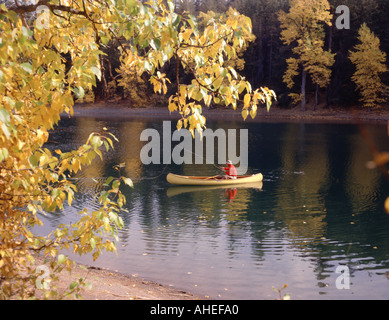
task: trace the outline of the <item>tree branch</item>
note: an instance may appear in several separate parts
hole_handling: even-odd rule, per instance
[[[75,8],[63,5],[57,5],[49,3],[52,0],[40,0],[35,4],[29,4],[19,5],[15,4],[15,5],[8,8],[7,7],[8,11],[13,11],[17,13],[18,14],[22,14],[36,11],[40,6],[45,6],[51,10],[49,11],[58,10],[59,10],[88,17],[86,12],[76,9]],[[0,14],[2,14],[6,13],[6,11],[0,9]]]

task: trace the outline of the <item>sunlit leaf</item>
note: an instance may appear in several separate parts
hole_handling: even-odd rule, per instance
[[[20,65],[22,69],[31,74],[32,74],[33,70],[32,69],[32,65],[29,63],[23,63]]]
[[[5,124],[9,124],[10,120],[10,116],[8,110],[1,108],[0,109],[0,121],[4,123]]]
[[[101,80],[101,70],[98,68],[94,66],[89,69],[96,75],[99,80]]]
[[[389,197],[387,198],[386,198],[384,206],[387,213],[389,214]]]
[[[57,263],[60,264],[64,263],[67,259],[67,257],[65,255],[61,254],[59,254],[57,259]]]
[[[125,184],[131,187],[132,189],[134,186],[132,180],[130,178],[122,177],[123,180]]]

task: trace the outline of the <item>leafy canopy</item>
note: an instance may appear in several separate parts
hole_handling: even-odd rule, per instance
[[[330,83],[331,71],[330,67],[335,63],[334,54],[324,50],[324,42],[325,34],[323,25],[331,26],[332,16],[330,10],[330,6],[328,0],[290,0],[291,6],[289,12],[280,11],[278,16],[281,26],[281,40],[287,45],[295,44],[292,50],[293,56],[287,59],[287,69],[284,75],[283,80],[291,90],[294,85],[294,78],[300,74],[301,70],[310,74],[313,82],[323,88]],[[292,97],[295,98],[295,102],[301,100],[301,95],[291,94]]]
[[[250,83],[238,74],[227,62],[237,58],[237,50],[246,45],[248,39],[252,39],[250,19],[240,14],[235,10],[230,8],[225,17],[214,15],[208,19],[206,24],[200,31],[195,17],[185,12],[181,15],[174,13],[174,6],[171,1],[166,8],[163,2],[152,2],[148,6],[140,5],[139,12],[140,23],[129,23],[129,28],[116,36],[122,36],[131,43],[121,45],[126,68],[135,68],[139,74],[148,73],[155,92],[167,93],[167,84],[173,82],[164,73],[159,71],[168,61],[173,60],[177,65],[175,78],[177,85],[176,94],[170,96],[168,107],[171,112],[177,111],[181,117],[177,124],[178,128],[185,127],[194,135],[195,129],[201,133],[205,125],[205,118],[202,114],[202,106],[208,106],[212,103],[230,105],[236,110],[240,98],[244,95],[242,116],[246,118],[249,114],[255,117],[259,103],[265,103],[269,109],[275,93],[267,88],[252,89]],[[181,67],[193,76],[191,83],[180,83],[179,73]],[[154,11],[154,15],[149,14]]]
[[[267,88],[252,89],[250,84],[225,62],[236,57],[237,49],[243,47],[251,32],[251,20],[231,8],[225,18],[212,17],[200,32],[195,18],[187,13],[175,14],[173,0],[161,1],[114,0],[104,1],[78,0],[41,0],[32,2],[9,1],[0,7],[0,237],[0,298],[9,298],[16,295],[22,298],[36,296],[36,290],[44,287],[43,298],[61,297],[52,282],[62,268],[72,269],[72,262],[59,252],[65,248],[80,254],[91,253],[95,260],[103,250],[115,251],[116,230],[124,224],[120,215],[126,200],[122,193],[121,185],[133,186],[131,180],[120,175],[120,169],[124,164],[117,166],[118,176],[106,178],[105,188],[98,197],[99,209],[93,211],[81,210],[79,221],[68,225],[60,225],[47,236],[38,236],[31,231],[34,226],[42,224],[38,213],[63,209],[65,204],[71,205],[77,188],[68,178],[91,163],[95,157],[103,157],[103,151],[112,149],[114,137],[105,131],[92,133],[84,145],[73,151],[50,150],[45,147],[51,129],[58,123],[61,113],[73,114],[74,99],[81,99],[96,83],[96,78],[105,83],[105,72],[102,60],[104,56],[102,49],[110,42],[115,42],[122,52],[122,60],[140,75],[147,72],[156,92],[166,93],[166,84],[170,81],[160,69],[171,60],[177,63],[177,91],[170,97],[168,108],[181,114],[177,126],[201,132],[205,126],[202,105],[209,106],[212,101],[237,108],[239,99],[243,105],[242,117],[256,116],[258,103],[264,102],[268,109],[275,94]],[[35,253],[52,258],[48,266],[50,273],[41,287],[36,285],[39,278],[35,263]],[[77,294],[84,283],[83,279],[78,279],[61,295]],[[180,66],[194,77],[190,83],[179,83]],[[40,5],[46,10],[40,14],[35,13]]]
[[[368,27],[365,22],[360,28],[358,37],[359,43],[354,47],[355,51],[350,51],[350,60],[355,66],[355,71],[352,77],[352,81],[356,84],[356,89],[360,91],[361,96],[360,100],[366,108],[372,108],[386,100],[385,97],[389,92],[388,87],[382,83],[380,76],[389,70],[386,66],[386,54],[380,50],[380,41]]]

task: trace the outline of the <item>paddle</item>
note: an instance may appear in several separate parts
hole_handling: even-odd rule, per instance
[[[221,178],[221,176],[219,175],[215,175],[217,176],[212,176],[205,179],[205,180],[216,179]],[[224,168],[222,167],[217,166],[213,164],[214,166],[215,167],[220,170],[223,171],[224,175],[225,173]]]

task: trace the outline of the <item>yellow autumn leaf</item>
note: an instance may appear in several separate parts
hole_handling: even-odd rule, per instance
[[[180,37],[184,42],[188,42],[193,32],[193,30],[189,28],[185,29],[180,35]]]
[[[206,95],[204,98],[204,102],[206,106],[209,106],[212,100],[212,96],[210,95]]]
[[[242,116],[245,121],[248,116],[249,114],[249,111],[246,109],[245,108],[242,112]]]
[[[251,98],[250,94],[246,93],[248,94],[245,94],[244,99],[244,108],[248,108],[250,104]]]
[[[253,105],[250,111],[250,115],[253,120],[256,116],[257,112],[257,106]]]
[[[389,215],[389,197],[387,198],[386,199],[384,205],[386,211]]]
[[[173,102],[172,102],[168,104],[168,108],[170,112],[173,112],[178,110],[178,106]]]

